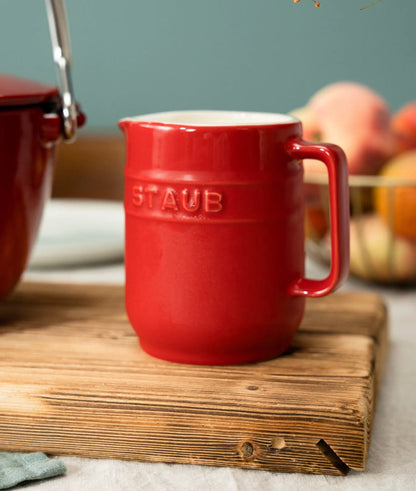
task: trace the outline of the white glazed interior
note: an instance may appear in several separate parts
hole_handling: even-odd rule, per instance
[[[298,122],[298,119],[292,116],[282,114],[255,112],[231,111],[203,110],[187,110],[185,111],[174,111],[149,114],[126,118],[125,121],[143,121],[151,123],[197,126],[236,126],[259,125],[268,125],[285,124]]]

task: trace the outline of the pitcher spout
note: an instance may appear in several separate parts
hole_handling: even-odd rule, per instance
[[[124,134],[127,134],[128,131],[131,126],[132,122],[132,119],[130,118],[124,118],[118,121],[118,127],[122,130]]]

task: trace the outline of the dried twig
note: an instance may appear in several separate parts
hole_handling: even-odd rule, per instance
[[[380,0],[376,0],[374,1],[368,5],[360,9],[360,11],[362,11],[371,6],[379,2],[380,2]]]
[[[316,0],[313,0],[313,1],[315,5],[315,7],[320,7],[320,2]],[[298,3],[301,1],[299,0],[293,0],[295,4],[296,3]]]
[[[364,7],[360,8],[360,11],[362,11],[366,9],[371,6],[375,5],[375,4],[380,2],[380,0],[374,0],[373,2]],[[316,7],[320,7],[320,2],[316,0],[312,0],[314,3]],[[299,0],[293,0],[294,3],[298,3],[301,1]]]

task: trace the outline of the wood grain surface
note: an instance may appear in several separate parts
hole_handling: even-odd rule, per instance
[[[42,451],[50,454],[237,467],[285,472],[344,474],[350,469],[363,470],[366,463],[377,394],[387,349],[387,319],[385,306],[378,295],[367,293],[345,293],[308,301],[304,320],[288,353],[268,362],[225,367],[181,365],[152,358],[142,351],[125,315],[123,288],[116,286],[42,284],[22,284],[14,294],[0,305],[0,449],[11,451]]]

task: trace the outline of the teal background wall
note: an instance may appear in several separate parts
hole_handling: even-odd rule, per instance
[[[321,0],[321,8],[315,8],[312,0],[302,0],[297,4],[287,0],[66,0],[74,55],[73,78],[77,97],[89,117],[89,130],[115,129],[118,118],[155,111],[192,108],[253,110],[284,112],[304,104],[314,92],[324,85],[339,80],[353,80],[367,84],[384,96],[394,110],[407,101],[416,99],[416,0],[384,0],[363,11],[359,10],[372,0]],[[40,0],[0,0],[0,71],[55,83],[55,75],[44,3]]]

